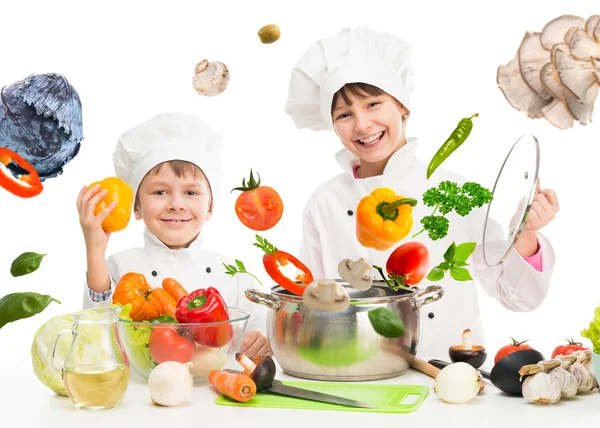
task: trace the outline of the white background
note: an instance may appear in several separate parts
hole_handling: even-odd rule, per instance
[[[579,338],[600,302],[596,243],[599,237],[597,191],[600,128],[596,124],[560,131],[542,119],[532,120],[510,106],[496,84],[497,67],[513,59],[525,31],[540,31],[548,21],[565,13],[587,18],[594,13],[593,2],[441,2],[309,1],[294,2],[134,2],[2,2],[0,8],[2,43],[0,62],[0,86],[8,85],[33,73],[57,72],[64,74],[78,92],[83,104],[83,142],[79,155],[67,165],[63,175],[46,181],[42,194],[27,201],[0,190],[1,221],[0,296],[21,290],[49,294],[61,301],[35,317],[6,325],[0,332],[0,365],[30,367],[29,349],[35,330],[52,316],[81,309],[85,268],[85,250],[75,204],[81,186],[114,174],[111,156],[120,133],[155,115],[169,111],[194,112],[224,136],[225,173],[213,217],[205,229],[208,246],[240,260],[266,284],[271,283],[261,264],[261,252],[253,246],[254,232],[240,224],[232,208],[239,193],[229,193],[253,169],[259,172],[265,185],[275,187],[285,201],[284,217],[276,227],[262,234],[279,248],[296,254],[300,243],[302,209],[307,198],[318,185],[341,171],[333,156],[341,146],[333,132],[298,131],[284,111],[290,72],[295,63],[314,41],[337,34],[341,28],[364,25],[408,39],[413,45],[412,65],[416,75],[412,114],[407,134],[420,138],[419,156],[427,162],[462,118],[479,113],[468,141],[444,165],[491,189],[499,167],[515,139],[526,133],[534,133],[541,143],[541,187],[556,189],[562,207],[555,221],[543,230],[555,247],[557,262],[548,299],[533,313],[512,313],[479,291],[488,350],[492,355],[512,337],[525,340],[547,355],[568,336]],[[195,64],[204,58],[225,62],[232,76],[226,91],[213,99],[197,95],[191,85]],[[26,250],[48,254],[38,271],[15,279],[8,273],[13,259]],[[107,253],[142,244],[142,223],[133,219],[127,230],[112,235]],[[281,39],[270,46],[260,43],[256,32],[267,23],[276,23],[281,29]]]

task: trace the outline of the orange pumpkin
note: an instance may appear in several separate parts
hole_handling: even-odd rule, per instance
[[[163,309],[159,299],[154,294],[144,275],[137,273],[131,272],[122,276],[117,285],[113,297],[113,303],[118,303],[124,306],[129,303],[132,305],[130,316],[133,321],[146,321],[157,317],[161,315]]]

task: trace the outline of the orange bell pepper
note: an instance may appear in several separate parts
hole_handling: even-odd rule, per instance
[[[412,209],[418,202],[414,199],[396,195],[391,188],[377,188],[369,195],[361,199],[356,210],[356,236],[361,245],[381,251],[387,250],[409,234],[413,224]]]
[[[117,303],[124,306],[129,303],[132,305],[130,316],[133,321],[146,321],[157,317],[161,314],[163,309],[159,299],[153,295],[153,291],[143,274],[129,272],[121,277],[115,289],[113,296],[113,303]]]
[[[97,216],[100,212],[114,201],[116,205],[114,209],[102,223],[103,229],[108,232],[117,232],[126,228],[130,220],[133,203],[133,192],[130,186],[124,181],[117,177],[108,177],[101,181],[92,183],[89,187],[99,184],[101,190],[108,189],[108,192],[100,202],[96,205],[95,212]]]

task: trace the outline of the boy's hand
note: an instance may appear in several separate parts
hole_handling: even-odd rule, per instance
[[[259,332],[255,330],[249,332],[245,335],[240,348],[240,352],[247,356],[247,357],[251,359],[257,356],[262,356],[266,354],[272,357],[272,351],[269,342],[266,337]]]
[[[107,246],[110,232],[105,232],[102,227],[102,223],[117,205],[114,201],[109,205],[96,216],[94,213],[96,206],[107,193],[106,189],[99,191],[100,187],[98,184],[90,188],[83,187],[78,196],[77,203],[77,207],[79,214],[79,219],[82,229],[88,253],[100,252],[105,253]]]

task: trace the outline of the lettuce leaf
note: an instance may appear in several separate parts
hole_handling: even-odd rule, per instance
[[[592,343],[594,353],[600,354],[600,306],[594,310],[594,316],[593,320],[589,323],[589,328],[582,330],[581,335],[586,338],[590,339]]]
[[[147,321],[135,325],[121,323],[121,331],[123,334],[123,344],[126,349],[128,357],[134,369],[143,376],[147,376],[149,371],[154,368],[157,364],[150,355],[148,347],[150,334],[152,330],[151,327],[141,327],[139,324],[151,324]],[[123,307],[120,317],[121,320],[133,321],[129,315],[133,306],[129,303],[124,306],[119,304],[116,305]]]

